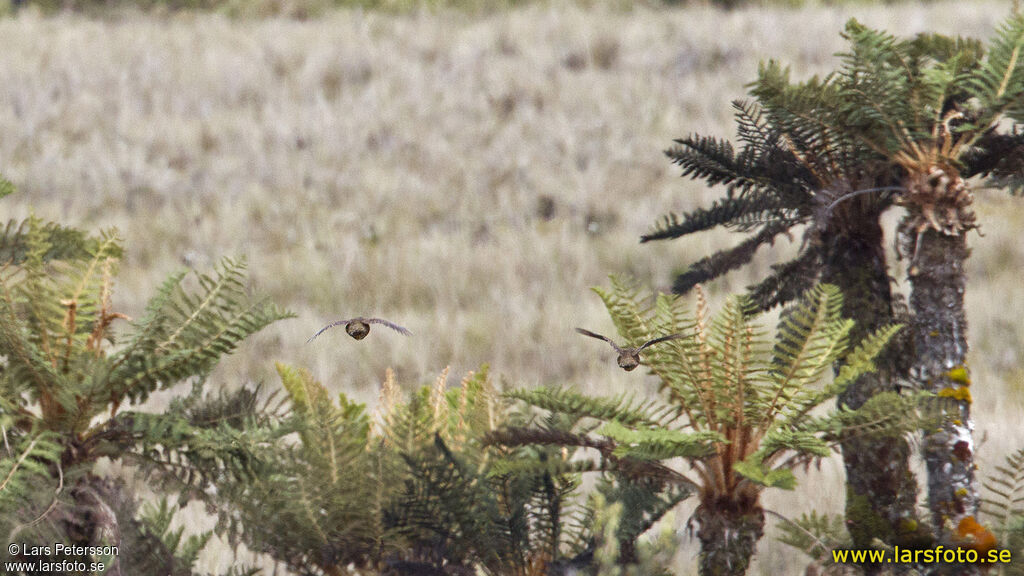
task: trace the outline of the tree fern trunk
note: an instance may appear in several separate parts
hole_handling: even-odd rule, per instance
[[[912,375],[917,385],[940,396],[947,413],[953,416],[937,430],[925,432],[923,446],[928,473],[928,503],[938,538],[946,541],[966,535],[957,531],[975,520],[979,504],[974,474],[974,444],[972,438],[973,422],[970,415],[969,381],[965,364],[967,350],[964,298],[965,284],[964,263],[968,255],[965,234],[949,235],[931,228],[917,236],[908,220],[901,228],[904,245],[915,249],[909,272],[912,287],[910,305],[914,315],[914,337],[916,352]]]
[[[917,483],[910,467],[910,447],[904,439],[851,438],[842,442],[842,452],[847,476],[846,520],[855,548],[867,548],[876,537],[890,544],[903,546],[918,539],[920,529],[916,520]],[[894,323],[890,279],[883,247],[883,232],[879,222],[879,210],[869,197],[862,197],[842,204],[835,215],[835,224],[823,238],[824,248],[823,281],[840,286],[844,295],[844,316],[854,319],[856,324],[851,334],[851,341],[856,342],[880,328]],[[900,350],[890,349],[877,360],[878,371],[863,376],[850,386],[838,399],[841,406],[857,409],[877,393],[894,390]],[[878,574],[881,566],[865,566],[865,574]]]
[[[700,542],[699,576],[740,576],[745,575],[757,544],[763,534],[765,521],[763,511],[758,504],[743,504],[717,502],[699,506],[694,516],[699,524],[698,538]]]

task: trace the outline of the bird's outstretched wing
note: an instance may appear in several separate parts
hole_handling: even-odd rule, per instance
[[[306,341],[308,343],[312,341],[316,338],[321,334],[331,328],[340,325],[346,325],[353,321],[362,320],[358,318],[343,320],[339,320],[331,323],[327,325],[322,328]]]
[[[643,350],[648,347],[654,344],[669,340],[678,339],[683,337],[686,335],[679,333],[669,335],[656,338],[648,341],[641,345],[637,350],[638,352]]]
[[[577,327],[575,330],[579,333],[593,338],[602,340],[610,344],[616,351],[621,353],[622,349],[612,340],[605,336]]]
[[[409,330],[403,327],[386,320],[378,318],[358,318],[357,320],[370,324],[380,324],[388,327],[406,336],[411,336],[412,334]]]

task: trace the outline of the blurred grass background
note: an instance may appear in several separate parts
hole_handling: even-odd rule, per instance
[[[502,2],[481,10],[436,6],[431,9],[336,9],[333,0],[265,0],[275,5],[247,4],[244,10],[180,11],[48,11],[30,7],[0,21],[0,170],[20,189],[4,201],[7,219],[30,213],[88,229],[117,226],[128,240],[116,307],[134,317],[167,274],[182,267],[208,268],[222,255],[248,257],[254,287],[300,315],[260,333],[212,376],[227,387],[251,380],[274,384],[273,359],[306,366],[329,386],[373,403],[385,368],[392,365],[407,387],[429,382],[448,364],[457,375],[486,362],[512,386],[573,383],[590,392],[653,391],[643,373],[617,370],[611,350],[573,333],[575,325],[612,334],[611,323],[590,287],[604,283],[608,273],[628,273],[652,288],[666,290],[686,264],[736,238],[720,231],[683,241],[638,245],[639,236],[666,212],[692,209],[722,194],[681,178],[661,153],[676,138],[693,132],[733,137],[730,100],[742,97],[761,60],[771,57],[791,64],[796,78],[829,71],[843,45],[839,32],[848,17],[904,35],[925,31],[984,37],[1008,13],[1011,3],[982,1],[789,7],[754,5],[729,12],[709,3],[669,7],[657,2]],[[983,237],[972,235],[968,267],[972,357],[981,464],[999,461],[1015,444],[1024,395],[1022,286],[1024,203],[999,191],[977,192]],[[768,497],[767,506],[792,516],[803,510],[842,511],[842,465],[835,459],[809,474],[798,492]],[[358,344],[336,330],[307,345],[305,339],[330,320],[372,313],[410,327],[412,339],[380,329]],[[752,574],[800,574],[794,554],[773,541],[770,527]],[[761,253],[758,264],[709,287],[715,300],[752,282],[776,257]],[[685,539],[679,565],[693,567],[696,544]],[[209,566],[231,564],[222,547],[206,554]],[[780,254],[795,249],[800,237],[772,248]],[[908,287],[896,262],[898,287]]]
[[[136,10],[158,15],[181,10],[213,11],[234,17],[253,17],[284,16],[302,19],[321,16],[335,9],[364,9],[399,14],[425,10],[452,9],[472,13],[490,13],[539,4],[550,7],[568,3],[584,8],[602,7],[618,10],[690,6],[711,6],[727,9],[743,7],[807,8],[900,3],[907,0],[0,0],[0,17],[29,6],[46,13],[70,11],[105,17],[117,16],[126,9]],[[973,4],[978,0],[964,0]],[[925,3],[933,0],[918,0]]]

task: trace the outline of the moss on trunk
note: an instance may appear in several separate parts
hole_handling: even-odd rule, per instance
[[[903,545],[921,538],[921,528],[916,519],[917,484],[910,467],[910,446],[903,438],[861,438],[846,439],[841,446],[847,477],[846,520],[855,548],[868,548],[875,537],[894,545]],[[857,342],[879,328],[895,323],[890,278],[883,248],[883,235],[878,204],[865,197],[842,204],[836,212],[834,224],[822,238],[824,262],[822,280],[840,286],[844,294],[843,315],[857,321],[850,338]],[[879,369],[858,379],[839,398],[840,405],[854,409],[860,408],[873,395],[895,389],[895,379],[902,354],[898,346],[893,346],[876,361]],[[865,566],[866,574],[878,574],[880,566]]]

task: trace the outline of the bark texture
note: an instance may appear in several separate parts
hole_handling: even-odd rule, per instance
[[[916,386],[936,394],[943,418],[940,425],[925,430],[922,445],[928,476],[928,505],[937,544],[980,549],[991,544],[995,537],[978,523],[979,497],[975,482],[974,445],[972,434],[970,380],[966,365],[967,345],[967,326],[964,306],[965,282],[964,264],[969,255],[966,243],[966,233],[976,226],[976,216],[970,208],[973,196],[965,181],[952,165],[936,162],[925,170],[912,171],[906,179],[901,200],[908,210],[899,228],[901,251],[910,256],[908,274],[911,285],[910,304],[915,352],[910,375]],[[927,566],[925,574],[975,575],[980,573],[976,566]]]
[[[699,572],[700,576],[742,576],[746,573],[758,542],[763,535],[765,522],[764,512],[755,501],[737,501],[723,499],[713,502],[702,503],[694,514],[699,524],[698,537],[700,543]]]
[[[941,536],[949,536],[967,516],[976,517],[979,504],[974,472],[973,424],[970,414],[970,381],[965,362],[968,349],[964,305],[965,278],[964,263],[969,254],[964,234],[953,236],[929,229],[916,238],[916,255],[911,263],[910,280],[912,286],[910,305],[914,315],[914,336],[917,358],[910,374],[919,386],[942,397],[941,403],[951,418],[937,430],[925,434],[923,446],[928,473],[928,500],[933,522]]]
[[[916,518],[917,482],[910,468],[910,446],[904,438],[862,438],[845,439],[842,443],[842,451],[847,477],[846,521],[855,548],[868,548],[876,537],[888,543],[903,547],[920,541],[924,532]],[[822,237],[824,262],[822,280],[840,286],[844,296],[843,315],[856,321],[850,340],[855,343],[879,328],[895,323],[891,285],[883,245],[883,231],[879,222],[880,208],[866,196],[841,205],[830,228]],[[837,398],[841,406],[857,409],[875,394],[895,389],[898,365],[906,360],[900,346],[891,346],[876,362],[878,371],[862,376]],[[865,565],[865,574],[878,574],[882,566]]]

